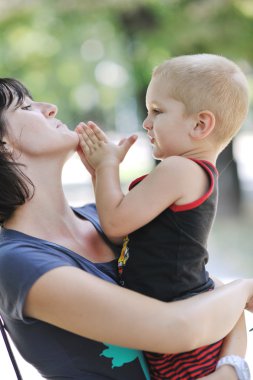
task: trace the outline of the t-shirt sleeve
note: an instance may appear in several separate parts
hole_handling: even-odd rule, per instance
[[[29,324],[29,319],[24,317],[23,312],[24,303],[28,292],[32,286],[42,275],[55,268],[63,266],[76,266],[73,260],[67,256],[62,255],[58,252],[47,251],[45,248],[30,244],[20,242],[12,243],[10,246],[4,247],[0,256],[0,304],[2,307],[4,313],[15,319],[20,319]]]

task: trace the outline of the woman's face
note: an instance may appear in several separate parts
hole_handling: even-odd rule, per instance
[[[52,104],[32,101],[29,97],[26,97],[21,105],[17,108],[14,101],[5,112],[5,120],[7,124],[7,130],[8,132],[7,141],[11,148],[21,156],[31,157],[34,158],[37,156],[52,156],[61,152],[65,154],[72,150],[76,149],[79,141],[77,134],[69,129],[66,125],[56,118],[57,112],[57,107]]]

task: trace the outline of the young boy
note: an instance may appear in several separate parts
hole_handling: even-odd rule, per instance
[[[207,241],[215,215],[217,203],[217,188],[218,174],[215,165],[218,156],[239,130],[247,114],[248,106],[248,93],[247,80],[238,66],[224,57],[208,54],[199,54],[172,58],[155,68],[147,90],[146,103],[148,114],[143,124],[152,145],[154,158],[162,160],[151,173],[133,181],[127,194],[122,193],[119,176],[119,165],[130,147],[136,139],[135,135],[117,145],[111,143],[103,132],[93,123],[78,128],[81,146],[88,162],[95,170],[94,185],[97,207],[102,227],[107,235],[114,240],[125,236],[122,250],[118,265],[121,285],[164,301],[186,298],[201,292],[213,289],[214,285],[205,268],[208,258]],[[182,354],[166,355],[146,353],[152,379],[198,379],[214,371],[223,341],[219,341],[213,345]]]

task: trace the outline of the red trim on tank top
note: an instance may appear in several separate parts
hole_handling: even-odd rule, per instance
[[[137,184],[143,180],[148,174],[146,174],[142,176],[137,178],[131,182],[128,189],[130,190]]]
[[[178,212],[187,211],[195,208],[199,206],[205,202],[208,199],[212,193],[214,188],[214,177],[212,172],[208,165],[212,167],[217,176],[219,175],[217,168],[210,162],[206,160],[196,160],[198,159],[188,158],[191,160],[195,162],[205,169],[208,174],[211,181],[210,187],[209,188],[207,192],[201,197],[195,201],[186,204],[178,205],[174,204],[168,207],[170,209],[174,212]],[[142,176],[137,178],[131,182],[129,186],[129,190],[130,190],[136,185],[144,179],[148,174]]]
[[[191,160],[195,162],[205,169],[205,170],[209,176],[211,182],[208,191],[201,197],[195,201],[186,204],[178,205],[174,204],[169,207],[173,212],[178,212],[187,211],[195,208],[201,205],[202,204],[209,198],[213,191],[214,187],[214,178],[213,174],[211,170],[208,166],[209,165],[213,168],[216,174],[219,175],[217,168],[210,162],[206,160],[199,160],[191,158],[188,158]]]

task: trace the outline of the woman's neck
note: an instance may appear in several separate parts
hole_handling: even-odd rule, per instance
[[[19,231],[33,235],[44,234],[49,234],[51,230],[61,230],[61,224],[69,223],[71,220],[76,218],[68,204],[62,186],[61,179],[63,160],[51,160],[51,164],[45,160],[38,160],[34,159],[24,163],[24,174],[30,179],[33,184],[34,188],[31,187],[31,195],[34,190],[34,195],[21,206],[19,206],[11,218],[5,223],[5,227],[18,230]]]
[[[68,204],[61,186],[56,187],[54,186],[50,187],[46,186],[40,187],[35,186],[34,196],[23,205],[19,206],[11,218],[5,223],[5,227],[18,230],[19,231],[33,235],[43,234],[44,233],[48,234],[53,230],[60,229],[62,221],[67,222],[76,217],[75,216]]]
[[[106,262],[114,259],[114,254],[97,232],[94,226],[88,221],[77,216],[68,204],[61,186],[55,187],[49,190],[47,185],[47,193],[45,187],[38,188],[35,192],[34,197],[18,208],[13,216],[5,223],[4,228],[13,229],[31,236],[57,244],[67,248],[75,252],[93,262]]]

